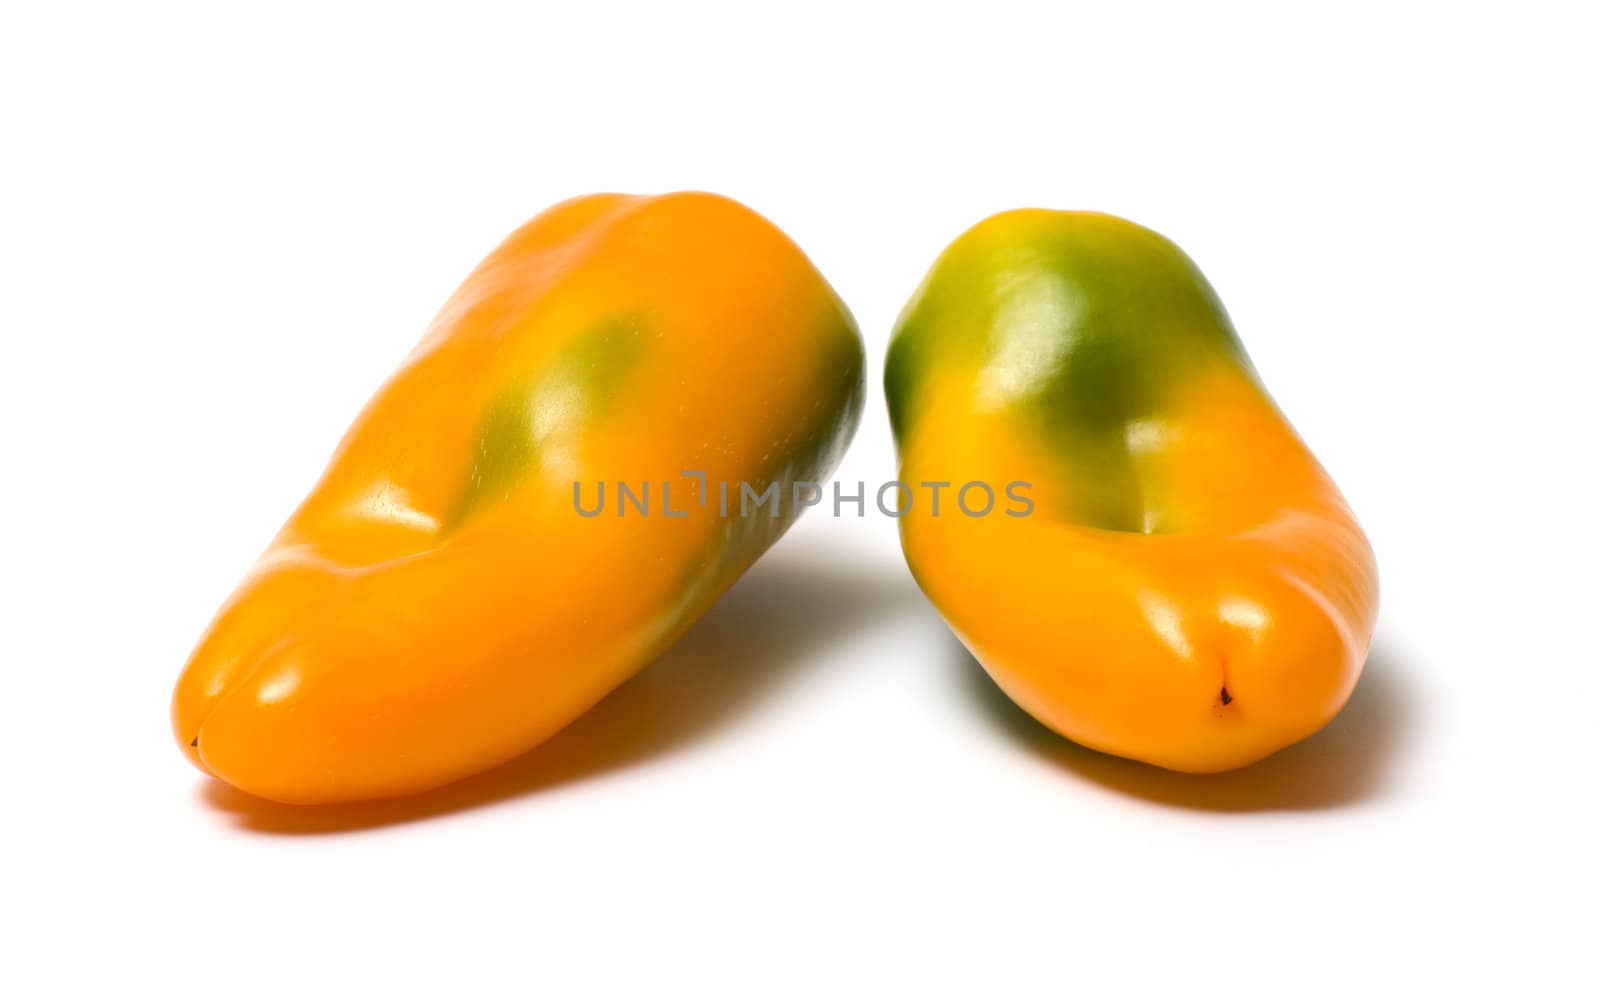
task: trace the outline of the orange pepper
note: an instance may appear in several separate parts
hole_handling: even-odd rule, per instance
[[[1352,692],[1367,654],[1377,611],[1377,571],[1369,543],[1334,483],[1268,397],[1213,290],[1190,260],[1169,241],[1135,224],[1100,214],[1024,210],[993,216],[959,238],[941,256],[900,318],[891,344],[885,378],[904,482],[915,497],[924,485],[982,482],[1000,497],[997,508],[974,518],[947,497],[937,518],[925,496],[900,519],[904,551],[917,580],[964,644],[1011,699],[1057,733],[1099,750],[1193,773],[1241,767],[1315,732],[1335,716]],[[975,514],[986,502],[975,489],[967,502]]]
[[[863,346],[848,310],[796,246],[764,219],[725,198],[688,192],[651,198],[598,194],[557,205],[515,232],[466,279],[412,354],[352,425],[323,476],[214,620],[178,681],[171,712],[176,741],[197,767],[245,791],[286,803],[319,803],[394,796],[432,788],[501,763],[549,738],[663,650],[780,535],[796,512],[719,512],[717,487],[821,480],[831,472],[857,425],[863,394]],[[602,484],[612,496],[591,518]],[[618,500],[617,483],[627,483],[634,500]],[[649,515],[636,500],[648,484]]]

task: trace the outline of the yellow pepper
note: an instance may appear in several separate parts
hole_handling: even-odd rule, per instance
[[[1331,720],[1352,693],[1369,647],[1377,610],[1377,571],[1369,543],[1335,485],[1268,396],[1210,285],[1177,246],[1140,226],[1102,214],[1024,210],[992,216],[960,237],[941,255],[898,321],[888,355],[886,386],[904,484],[915,494],[925,485],[973,483],[1022,493],[1031,511],[1013,499],[977,517],[950,503],[935,517],[926,500],[900,518],[903,548],[914,575],[957,635],[1005,692],[1046,726],[1089,747],[1179,770],[1208,773],[1242,766],[1309,735]],[[967,501],[975,514],[987,503],[976,490]]]
[[[596,194],[557,205],[518,230],[472,273],[435,320],[420,344],[349,429],[327,469],[205,633],[177,684],[171,712],[176,741],[197,767],[246,791],[290,804],[349,801],[416,793],[494,766],[544,741],[657,655],[783,533],[796,512],[720,510],[723,485],[789,488],[828,476],[856,428],[863,396],[863,346],[849,311],[796,246],[764,219],[725,198],[688,192],[651,198]]]

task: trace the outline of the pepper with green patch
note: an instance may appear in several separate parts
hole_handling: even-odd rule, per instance
[[[1377,609],[1376,569],[1369,544],[1337,488],[1264,390],[1216,294],[1192,261],[1170,241],[1138,225],[1103,214],[1021,210],[989,218],[960,237],[942,254],[903,312],[891,341],[884,381],[905,484],[974,477],[998,488],[1015,479],[1030,482],[1039,509],[1024,518],[911,512],[900,520],[903,547],[915,576],[962,642],[1013,700],[1051,728],[1092,748],[1182,770],[1208,773],[1247,764],[1318,730],[1350,696],[1366,656]]]

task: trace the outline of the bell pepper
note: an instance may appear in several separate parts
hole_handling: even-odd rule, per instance
[[[323,475],[207,629],[177,683],[172,708],[174,738],[197,767],[243,790],[281,802],[307,804],[389,797],[426,790],[502,763],[553,735],[660,653],[779,537],[797,513],[722,509],[721,490],[821,481],[830,473],[855,430],[863,398],[863,343],[849,311],[800,250],[775,227],[742,205],[706,193],[654,196],[592,195],[556,205],[513,233],[465,280],[404,363],[350,427]]]
[[[1316,732],[1336,715],[1352,692],[1368,651],[1378,606],[1376,566],[1370,544],[1334,483],[1267,394],[1215,293],[1192,261],[1170,241],[1131,222],[1096,213],[1021,210],[990,217],[960,236],[938,259],[895,325],[886,368],[886,392],[906,489],[977,483],[1018,496],[985,513],[980,490],[934,514],[925,498],[900,518],[903,551],[917,580],[960,640],[1006,694],[1053,731],[1093,749],[1191,773],[1240,767]]]

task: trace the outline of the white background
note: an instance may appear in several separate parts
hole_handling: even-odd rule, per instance
[[[1597,635],[1595,385],[1600,226],[1596,30],[1579,6],[1335,5],[1317,16],[1264,7],[970,4],[955,12],[810,3],[779,12],[667,2],[644,11],[575,4],[417,15],[390,8],[7,4],[0,22],[0,428],[3,432],[3,942],[0,981],[179,984],[934,985],[1458,984],[1465,975],[1543,985],[1595,984]],[[212,612],[318,474],[340,432],[476,260],[535,211],[578,192],[716,189],[761,210],[801,243],[854,309],[867,339],[873,391],[840,480],[889,480],[894,459],[878,381],[889,326],[938,249],[985,214],[1020,205],[1111,210],[1159,229],[1187,248],[1213,280],[1274,394],[1344,489],[1378,548],[1385,600],[1370,668],[1346,713],[1322,735],[1254,768],[1219,778],[1183,778],[1090,754],[1030,727],[979,675],[908,579],[889,519],[808,517],[665,658],[544,749],[490,776],[399,807],[315,815],[272,810],[201,780],[167,735],[171,683]]]

